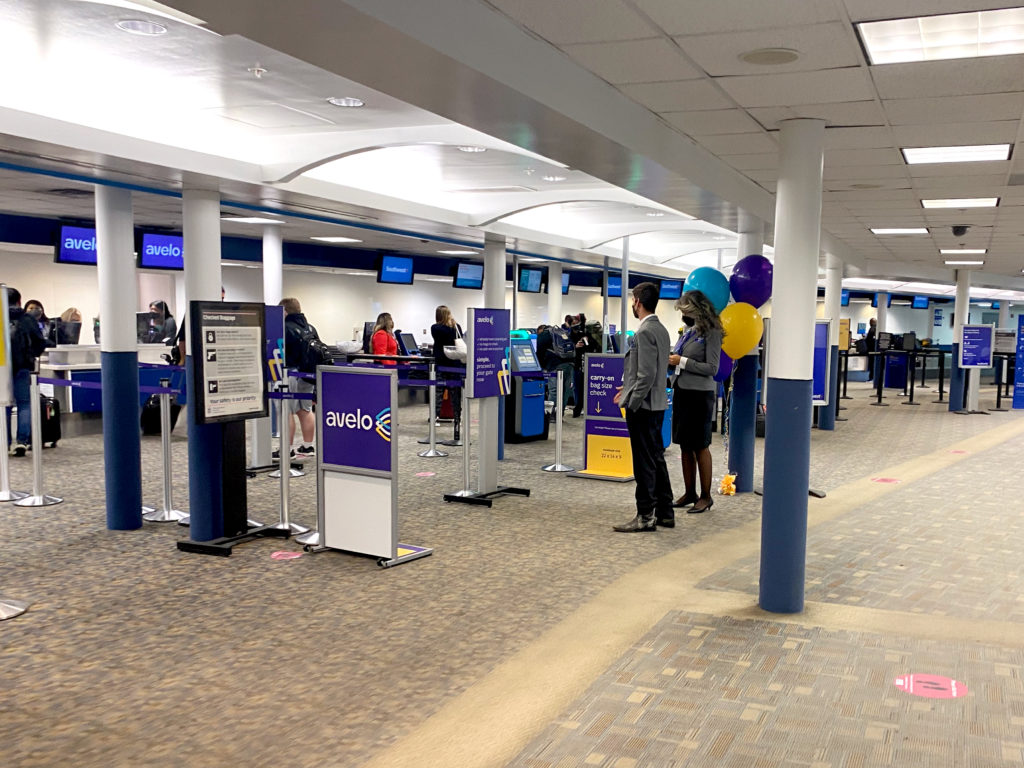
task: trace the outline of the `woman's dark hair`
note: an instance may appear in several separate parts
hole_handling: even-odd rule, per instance
[[[171,313],[167,304],[162,300],[155,300],[150,303],[150,307],[156,307],[158,311],[162,314],[165,319],[174,317]]]
[[[27,313],[31,305],[38,305],[41,311],[41,317],[39,318],[39,322],[45,322],[49,319],[46,315],[45,310],[41,302],[37,300],[33,299],[28,299],[23,306]]]
[[[717,330],[724,333],[721,321],[710,300],[700,290],[689,290],[677,299],[674,305],[676,309],[695,319],[694,328],[700,337],[706,337],[711,330]]]

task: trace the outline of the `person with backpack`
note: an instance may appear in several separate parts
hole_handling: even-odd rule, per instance
[[[315,389],[315,374],[317,366],[332,363],[329,348],[320,339],[316,329],[307,322],[298,299],[291,297],[280,300],[279,305],[285,309],[285,364],[288,369],[296,369],[307,376],[289,376],[289,391],[300,393],[313,393]],[[312,413],[312,400],[288,400],[288,413],[289,447],[294,442],[295,424],[292,414],[298,419],[302,435],[302,444],[292,452],[295,457],[315,457],[315,417]]]
[[[602,352],[600,343],[596,342],[587,330],[587,320],[585,314],[581,313],[574,318],[570,333],[574,348],[573,387],[574,398],[573,417],[577,418],[581,415],[584,404],[585,383],[583,366],[585,354]]]
[[[42,315],[42,305],[38,306],[37,314],[30,314],[21,307],[21,293],[15,289],[8,286],[10,345],[13,396],[17,407],[17,427],[12,450],[8,445],[12,456],[24,457],[31,442],[31,374],[36,369],[37,359],[49,345],[40,330],[38,317]],[[5,408],[5,416],[10,422],[10,408]]]
[[[542,368],[549,372],[556,372],[561,377],[563,388],[561,403],[556,403],[555,407],[564,409],[567,405],[572,385],[573,368],[575,359],[575,346],[568,330],[561,326],[550,326],[540,325],[537,330],[537,355]],[[556,382],[553,376],[548,382],[548,392],[547,399],[555,403],[557,395]],[[553,411],[552,421],[555,415]]]

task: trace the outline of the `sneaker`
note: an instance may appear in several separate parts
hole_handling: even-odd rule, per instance
[[[19,443],[14,446],[13,453],[14,457],[24,457],[28,449],[28,446],[21,443]]]
[[[311,446],[302,446],[292,453],[300,458],[308,458],[316,456],[316,451],[314,446],[310,445]]]
[[[280,451],[275,449],[272,453],[272,458],[275,460],[279,460],[280,456]],[[294,458],[297,452],[293,449],[291,449],[289,455],[290,458]]]

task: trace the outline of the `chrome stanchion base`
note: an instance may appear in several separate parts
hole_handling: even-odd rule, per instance
[[[251,529],[256,528],[260,528],[264,527],[264,523],[251,519],[247,519],[247,527]]]
[[[0,597],[0,621],[16,617],[24,613],[30,604],[21,601]]]
[[[0,493],[0,502],[4,502],[17,501],[26,497],[30,494],[17,491],[4,491]]]
[[[179,522],[187,516],[184,512],[177,510],[150,509],[152,510],[142,515],[144,520],[152,522]]]
[[[460,497],[464,497],[475,496],[477,492],[473,490],[469,489],[465,489],[454,492],[445,495],[449,496]]]
[[[305,476],[305,472],[298,470],[292,467],[289,472],[289,476],[292,478],[302,477]],[[267,474],[267,476],[274,479],[279,479],[281,476],[279,469]]]
[[[146,505],[142,505],[141,509],[143,516],[154,513],[157,509],[157,507],[150,506]]]
[[[312,529],[305,533],[295,537],[295,541],[298,543],[308,547],[316,547],[320,546],[322,542],[320,532],[314,529]]]
[[[190,526],[190,515],[187,514],[179,520],[178,524],[182,526]]]
[[[304,534],[310,532],[309,528],[293,522],[286,523],[280,522],[267,527],[276,530],[286,531],[291,535]]]
[[[417,454],[420,457],[426,458],[441,457],[447,457],[449,454],[445,452],[434,449],[427,449],[429,450],[422,451]]]
[[[542,467],[542,471],[549,472],[570,472],[575,471],[575,468],[562,464],[553,464]]]
[[[59,504],[63,502],[62,498],[46,495],[31,495],[14,502],[16,506],[29,507],[41,507]]]

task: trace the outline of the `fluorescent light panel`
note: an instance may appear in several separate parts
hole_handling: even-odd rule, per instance
[[[325,236],[321,237],[312,237],[309,239],[316,241],[330,243],[355,243],[364,242],[361,240],[347,237],[333,236]]]
[[[914,164],[998,161],[1008,160],[1010,154],[1010,144],[993,144],[989,145],[974,145],[931,147],[901,148],[906,164]]]
[[[1000,198],[994,197],[992,198],[965,198],[943,199],[921,199],[922,207],[928,209],[951,208],[957,209],[966,208],[998,207]]]
[[[940,254],[947,255],[983,255],[987,253],[987,249],[940,249]]]
[[[985,262],[982,260],[946,260],[944,265],[951,266],[983,266]]]
[[[927,228],[921,227],[915,228],[871,228],[871,232],[876,235],[911,235],[928,234],[929,232]]]
[[[441,250],[437,253],[444,255],[456,256],[461,255],[478,255],[478,251],[466,250]]]
[[[1024,8],[1008,8],[996,10],[941,15],[860,23],[856,26],[871,65],[1006,55],[1024,53]]]
[[[243,224],[283,224],[283,221],[275,219],[260,217],[246,217],[222,216],[220,220],[228,222]]]

